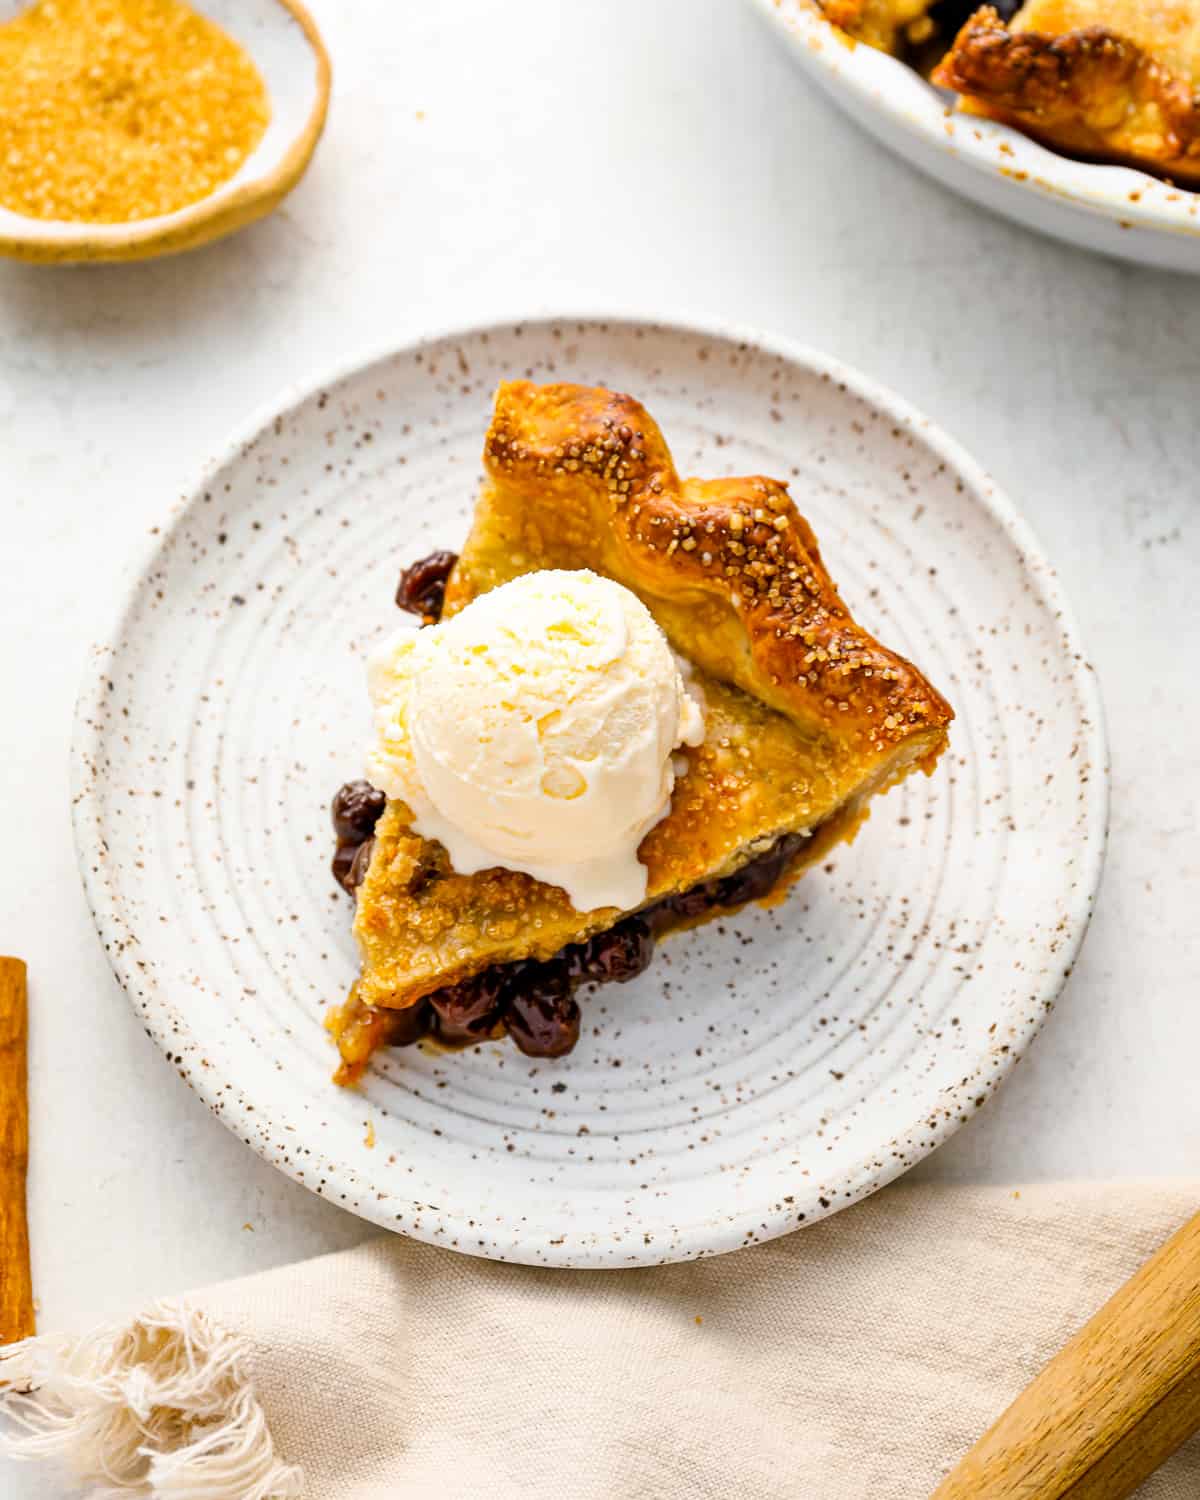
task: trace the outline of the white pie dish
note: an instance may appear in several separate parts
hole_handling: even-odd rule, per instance
[[[709,1255],[790,1231],[866,1195],[920,1159],[975,1113],[1034,1037],[1074,962],[1101,872],[1107,813],[1107,761],[1098,693],[1052,573],[1022,522],[963,451],[900,400],[821,356],[739,329],[573,319],[465,329],[354,364],[262,413],[221,453],[152,537],[86,674],[74,745],[76,837],[89,898],[112,964],[152,1037],[223,1121],[258,1152],[310,1188],[383,1226],[474,1254],[561,1266],[626,1266]],[[449,1056],[405,1048],[381,1055],[360,1094],[329,1083],[336,1058],[320,1020],[356,975],[349,902],[331,884],[328,797],[359,770],[367,725],[363,655],[397,620],[391,600],[400,564],[465,537],[493,385],[512,374],[589,380],[634,392],[658,420],[683,472],[770,472],[787,479],[848,602],[863,623],[924,668],[958,711],[943,765],[882,799],[861,834],[771,911],[754,909],[671,940],[642,979],[587,999],[581,1045],[558,1063],[533,1062],[504,1042]]]
[[[840,107],[883,144],[954,191],[1026,227],[1089,250],[1156,267],[1200,273],[1200,195],[1132,169],[1075,160],[1053,152],[1012,127],[956,111],[952,95],[934,88],[902,61],[869,46],[852,41],[826,20],[813,0],[749,0],[807,75],[820,85]]]

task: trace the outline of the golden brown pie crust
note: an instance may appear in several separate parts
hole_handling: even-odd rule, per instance
[[[817,0],[826,18],[850,36],[880,50],[892,53],[900,51],[910,27],[917,26],[930,8],[931,0]]]
[[[880,645],[851,618],[822,563],[814,536],[780,483],[761,477],[707,481],[679,479],[658,427],[635,400],[603,389],[515,382],[501,386],[485,448],[485,482],[469,537],[446,590],[445,615],[517,575],[547,567],[590,568],[637,591],[680,652],[692,661],[707,708],[705,742],[685,753],[689,771],[678,779],[670,813],[640,845],[652,901],[732,872],[784,834],[813,830],[795,865],[810,863],[837,838],[852,836],[873,796],[918,767],[931,770],[947,739],[952,710],[914,666]],[[614,908],[579,914],[561,889],[499,867],[467,877],[451,871],[442,847],[412,832],[410,809],[393,800],[379,823],[354,922],[364,967],[346,1023],[369,1007],[403,1007],[498,963],[549,956],[612,925],[620,915]]]
[[[1165,0],[1029,0],[1010,27],[1005,27],[992,7],[983,8],[967,22],[933,75],[933,82],[961,93],[965,109],[1009,122],[1056,149],[1071,154],[1139,167],[1183,181],[1200,182],[1200,103],[1194,86],[1200,64],[1200,4]]]
[[[815,536],[788,495],[786,485],[762,476],[709,480],[679,478],[659,428],[635,399],[602,389],[565,384],[538,386],[521,380],[500,386],[483,456],[488,478],[472,534],[447,587],[445,613],[519,573],[547,567],[590,568],[629,587],[640,596],[679,652],[713,676],[732,683],[792,720],[801,731],[827,741],[840,760],[869,762],[891,748],[926,735],[929,749],[940,748],[950,708],[912,664],[884,648],[852,619],[822,562]]]

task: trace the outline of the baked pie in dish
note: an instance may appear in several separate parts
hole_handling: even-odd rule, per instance
[[[962,110],[1009,123],[1062,154],[1135,167],[1188,184],[1200,186],[1200,0],[1032,0],[982,5],[956,0],[819,0],[824,15],[852,37],[911,61],[937,85],[959,93]]]
[[[341,1054],[338,1082],[356,1082],[376,1048],[427,1039],[453,1048],[507,1034],[529,1056],[558,1056],[574,1047],[580,1027],[579,985],[632,978],[644,969],[661,934],[773,895],[861,825],[871,800],[917,769],[931,773],[946,744],[952,709],[918,669],[856,624],[824,566],[815,536],[781,483],[765,477],[681,479],[656,424],[633,398],[600,388],[515,381],[500,386],[484,450],[484,483],[461,555],[437,553],[406,570],[397,600],[428,628],[401,632],[378,651],[370,667],[376,731],[365,780],[342,787],[334,801],[335,875],[354,896],[362,975],[328,1023]]]

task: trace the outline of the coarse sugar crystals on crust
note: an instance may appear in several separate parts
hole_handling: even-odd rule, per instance
[[[526,561],[514,572],[549,566],[587,566],[616,579],[640,595],[678,650],[701,669],[736,685],[789,718],[801,729],[831,739],[843,754],[870,757],[927,730],[935,742],[951,716],[946,702],[910,663],[881,646],[851,616],[823,564],[816,538],[780,482],[761,476],[714,480],[680,479],[656,424],[633,398],[595,388],[510,382],[500,387],[484,460],[491,482],[479,503],[496,535],[489,544],[465,549],[447,590],[446,611],[501,580],[506,546]]]
[[[1187,182],[1200,183],[1200,6],[1193,0],[1028,0],[1007,27],[992,6],[983,7],[966,23],[932,77],[935,82],[960,93],[965,110],[1008,121],[1055,149],[1080,156],[1132,165]]]
[[[486,478],[467,542],[446,587],[445,617],[511,578],[543,568],[591,569],[637,592],[693,673],[706,707],[706,740],[681,752],[686,760],[667,817],[647,834],[638,852],[648,871],[648,903],[732,873],[788,834],[807,834],[792,864],[798,870],[856,830],[871,798],[917,768],[931,770],[946,742],[950,706],[911,663],[884,648],[854,621],[824,568],[815,538],[781,484],[763,477],[706,481],[679,478],[657,425],[633,398],[599,388],[512,382],[501,385],[485,446]],[[359,894],[355,930],[364,959],[357,1000],[370,1007],[401,1007],[498,964],[549,956],[616,923],[617,909],[579,913],[560,889],[500,867],[465,877],[451,869],[444,850],[412,832],[410,810],[393,800],[376,829],[374,851]]]

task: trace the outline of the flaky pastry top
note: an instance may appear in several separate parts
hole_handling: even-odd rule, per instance
[[[1200,100],[1195,87],[1200,71],[1200,6],[1193,0],[1029,0],[1007,28],[992,7],[982,7],[965,25],[933,75],[933,82],[961,93],[966,109],[1011,121],[1043,141],[1067,152],[1140,166],[1182,180],[1200,180]]]
[[[710,675],[736,685],[784,715],[803,732],[829,740],[858,760],[884,755],[914,737],[928,738],[930,755],[940,752],[952,711],[944,698],[909,661],[879,644],[850,614],[822,561],[816,538],[788,494],[787,485],[763,476],[706,480],[679,478],[659,428],[636,399],[600,388],[519,381],[501,385],[484,447],[492,526],[506,529],[506,546],[525,560],[519,569],[504,559],[505,574],[546,566],[590,567],[639,593],[678,651]],[[474,557],[469,543],[447,591],[447,611],[501,580],[479,576],[490,556]]]

